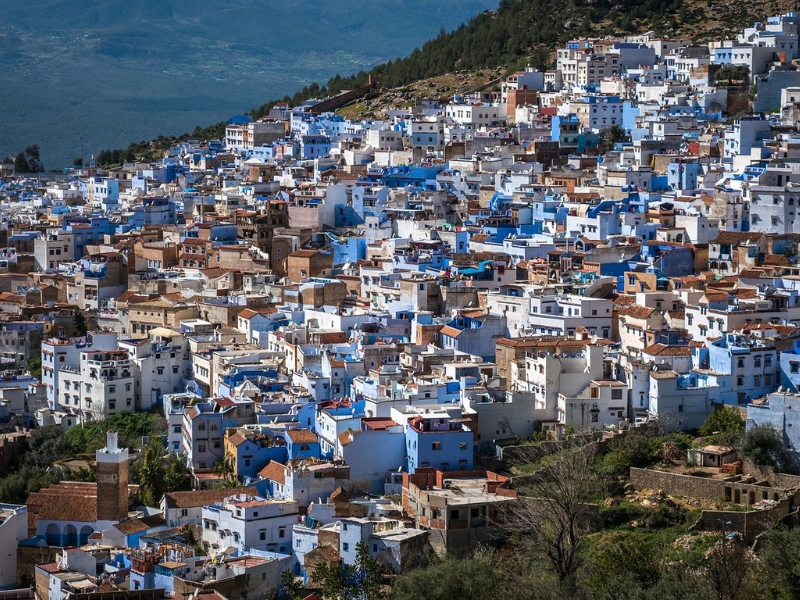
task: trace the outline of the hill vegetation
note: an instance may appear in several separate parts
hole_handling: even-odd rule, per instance
[[[553,48],[574,37],[634,34],[648,31],[671,36],[686,36],[699,41],[732,34],[755,21],[769,15],[793,9],[785,0],[757,0],[745,3],[728,0],[554,0],[502,0],[497,9],[482,12],[452,31],[440,30],[438,35],[417,48],[408,56],[379,64],[370,70],[362,70],[347,76],[335,75],[322,84],[315,82],[295,92],[265,103],[249,112],[254,118],[264,117],[277,102],[287,102],[294,107],[309,99],[323,97],[365,85],[370,73],[382,75],[385,88],[396,89],[424,80],[460,72],[477,72],[487,68],[510,72],[529,66],[543,70],[554,66]],[[173,143],[190,139],[216,139],[224,135],[224,121],[205,127],[198,127],[180,136],[160,136],[154,140],[131,143],[126,149],[103,151],[98,164],[105,166],[138,159],[153,160]]]

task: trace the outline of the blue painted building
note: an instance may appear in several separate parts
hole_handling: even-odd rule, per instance
[[[455,421],[447,411],[432,413],[425,413],[409,418],[406,428],[406,449],[408,457],[408,472],[412,473],[419,467],[431,467],[444,471],[453,470],[471,470],[473,466],[473,434],[463,423]]]

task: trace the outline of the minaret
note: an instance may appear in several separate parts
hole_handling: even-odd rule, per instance
[[[118,522],[128,518],[128,461],[129,457],[127,448],[118,448],[117,432],[107,432],[107,447],[96,451],[97,507],[97,521],[111,521]]]

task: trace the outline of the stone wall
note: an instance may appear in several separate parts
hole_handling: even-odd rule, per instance
[[[690,529],[701,531],[722,531],[735,532],[739,533],[746,544],[752,544],[758,535],[773,527],[777,521],[791,511],[792,501],[788,499],[780,500],[774,508],[757,511],[724,511],[704,510],[699,520]]]
[[[800,493],[796,488],[784,488],[771,485],[765,478],[759,481],[738,476],[733,476],[722,479],[715,479],[647,469],[630,468],[630,482],[637,489],[659,489],[671,494],[677,494],[694,498],[700,498],[710,501],[722,500],[739,504],[754,504],[763,500],[781,500],[788,498],[794,502]]]
[[[324,112],[330,112],[347,105],[369,93],[370,91],[381,88],[382,84],[382,76],[370,74],[368,84],[359,88],[341,93],[337,95],[322,101],[312,106],[311,111],[314,114],[320,114]]]

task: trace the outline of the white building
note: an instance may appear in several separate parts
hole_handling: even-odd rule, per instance
[[[27,509],[25,505],[0,504],[0,589],[17,588],[17,549],[18,543],[28,538],[27,530],[28,526],[28,520]]]
[[[55,397],[62,410],[78,415],[80,423],[105,419],[118,412],[135,410],[134,397],[134,379],[132,370],[133,364],[127,351],[118,350],[102,351],[93,349],[80,352],[80,363],[78,367],[68,366],[60,367],[60,395]]]
[[[80,371],[80,354],[85,350],[108,351],[117,349],[117,334],[113,332],[88,333],[87,336],[78,338],[54,338],[42,342],[42,382],[46,387],[47,400],[49,408],[54,410],[58,409],[57,398],[63,397],[61,388],[62,368],[68,369],[64,373],[74,374],[76,370]]]
[[[202,514],[203,527],[202,538],[211,548],[223,550],[233,546],[242,552],[253,549],[287,554],[292,552],[292,526],[298,522],[298,502],[291,500],[268,500],[257,497],[249,497],[243,494],[227,498],[222,502],[203,507]]]

